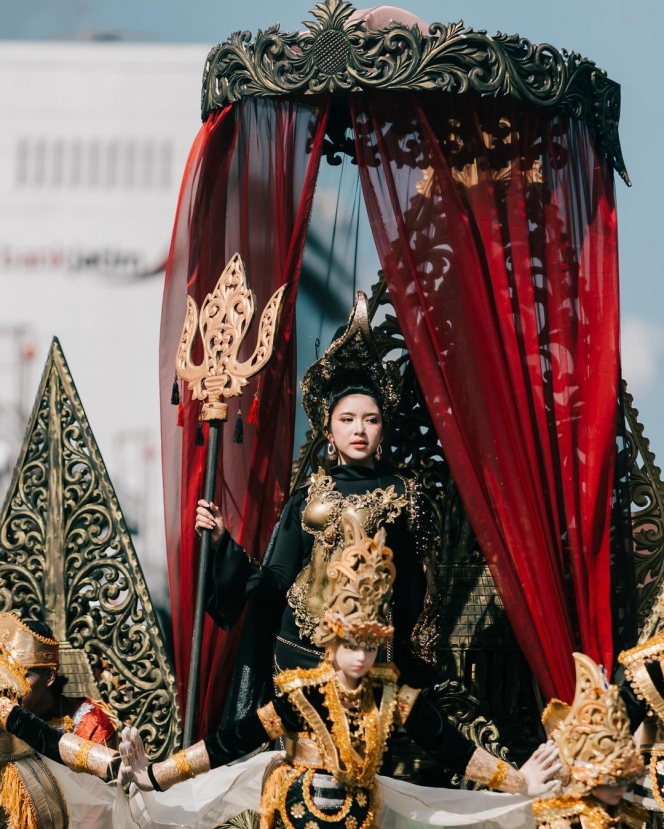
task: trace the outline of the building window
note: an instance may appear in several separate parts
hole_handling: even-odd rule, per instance
[[[159,138],[153,139],[119,138],[103,139],[68,139],[57,137],[52,139],[21,137],[15,145],[15,185],[20,188],[89,188],[135,190],[161,189],[170,187],[172,180],[172,166],[173,152],[172,141]]]

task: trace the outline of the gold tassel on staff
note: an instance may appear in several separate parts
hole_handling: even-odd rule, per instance
[[[286,284],[275,292],[261,314],[257,344],[251,357],[243,362],[238,362],[238,354],[255,313],[255,296],[248,286],[244,263],[237,252],[226,265],[213,292],[207,295],[199,311],[195,301],[188,295],[185,321],[176,358],[176,375],[187,383],[194,399],[203,401],[201,419],[209,425],[203,498],[209,502],[214,502],[220,424],[228,420],[228,404],[222,400],[240,395],[250,378],[264,368],[272,355]],[[202,530],[190,667],[184,729],[184,747],[192,745],[197,700],[204,614],[204,589],[210,546],[210,530]],[[202,341],[203,358],[199,366],[192,363],[191,350],[199,332]]]

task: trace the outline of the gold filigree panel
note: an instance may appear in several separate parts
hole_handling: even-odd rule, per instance
[[[626,436],[629,454],[629,469],[632,527],[637,595],[637,616],[642,640],[652,635],[661,625],[655,606],[659,595],[664,596],[662,585],[664,578],[664,486],[661,480],[661,471],[650,448],[650,443],[644,434],[644,426],[638,421],[639,413],[634,406],[633,396],[627,391],[627,386],[623,383],[623,397],[628,431]]]
[[[54,338],[22,448],[0,518],[0,611],[17,610],[26,618],[44,619],[62,643],[87,657],[99,693],[124,723],[137,726],[152,758],[161,758],[180,745],[181,734],[175,680],[162,644],[161,634],[142,573],[120,506],[75,387],[58,340]]]

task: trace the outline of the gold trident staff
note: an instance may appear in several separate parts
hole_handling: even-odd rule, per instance
[[[244,362],[238,362],[238,354],[255,314],[255,295],[248,287],[244,263],[237,252],[225,267],[212,293],[207,295],[199,312],[196,302],[188,295],[185,320],[176,359],[176,373],[188,386],[194,399],[203,400],[202,420],[209,422],[209,431],[203,496],[208,503],[214,501],[220,424],[228,419],[228,406],[222,399],[239,395],[250,378],[264,368],[272,355],[280,310],[287,284],[274,293],[261,315],[257,344],[251,357]],[[202,530],[184,733],[184,748],[192,744],[198,691],[204,612],[205,581],[210,549],[210,530]],[[205,355],[200,365],[194,364],[190,353],[199,331]]]

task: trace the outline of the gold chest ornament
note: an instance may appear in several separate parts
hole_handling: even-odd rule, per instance
[[[380,525],[393,523],[405,507],[412,506],[409,482],[403,478],[407,495],[398,495],[394,485],[360,494],[343,495],[337,490],[333,478],[320,470],[312,475],[302,519],[303,529],[314,536],[310,562],[301,570],[287,595],[301,637],[311,637],[329,606],[331,599],[331,591],[327,570],[330,564],[339,559],[344,547],[344,535],[340,528],[340,520],[342,512],[348,512],[356,516],[367,536],[373,537]]]

